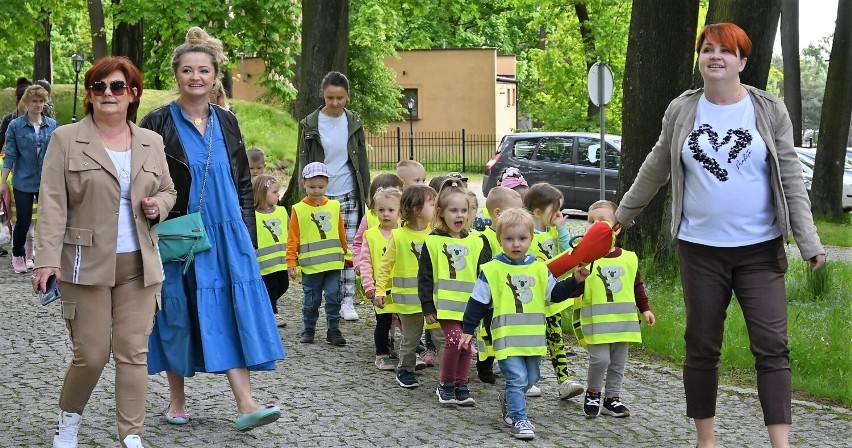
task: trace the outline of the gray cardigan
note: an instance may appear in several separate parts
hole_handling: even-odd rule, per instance
[[[803,181],[801,164],[793,146],[792,125],[786,108],[782,101],[768,92],[745,85],[754,104],[758,132],[766,143],[770,162],[770,179],[776,216],[785,243],[792,231],[803,258],[807,260],[825,252],[818,237],[810,209],[810,201]],[[664,115],[661,134],[653,148],[644,161],[635,180],[621,201],[616,213],[617,220],[622,223],[629,223],[646,207],[658,190],[672,177],[672,206],[671,235],[676,236],[682,216],[684,177],[680,153],[686,138],[693,129],[697,105],[703,89],[686,91],[670,103]]]

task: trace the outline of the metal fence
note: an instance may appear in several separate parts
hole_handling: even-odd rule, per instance
[[[469,134],[464,130],[453,132],[404,132],[400,126],[381,134],[368,134],[366,138],[368,146],[368,156],[371,169],[384,170],[393,170],[399,161],[405,159],[417,160],[429,171],[444,171],[479,172],[484,170],[484,165],[494,156],[499,142],[495,135]]]

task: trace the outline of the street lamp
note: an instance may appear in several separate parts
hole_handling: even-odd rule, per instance
[[[76,122],[76,110],[77,104],[78,88],[79,74],[81,70],[84,60],[84,56],[77,54],[75,54],[72,59],[73,61],[75,73],[75,80],[74,101],[71,122],[74,123]]]
[[[409,115],[410,131],[410,159],[414,161],[413,152],[414,145],[413,126],[413,113],[415,106],[415,101],[413,97],[409,96],[406,100],[405,106],[408,111]]]

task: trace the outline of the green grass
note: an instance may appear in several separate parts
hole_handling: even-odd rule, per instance
[[[235,111],[245,138],[247,148],[254,146],[262,148],[267,156],[267,165],[272,169],[290,166],[296,155],[297,133],[297,123],[288,113],[260,103],[234,100],[231,104]],[[73,109],[73,85],[53,85],[52,95],[59,123],[64,124],[70,123]],[[137,122],[150,111],[177,98],[177,91],[167,91],[143,89]],[[0,115],[13,110],[14,89],[8,88],[0,91]],[[82,104],[82,99],[85,93],[81,88],[78,92],[77,115],[79,121],[85,114]]]
[[[852,247],[852,214],[846,213],[838,220],[826,220],[816,219],[817,231],[823,244],[827,245],[847,247]]]
[[[847,405],[852,405],[852,340],[847,325],[852,319],[852,308],[849,303],[852,292],[852,263],[828,262],[820,272],[811,273],[807,263],[801,260],[792,260],[786,277],[789,316],[788,333],[794,390]],[[684,340],[685,312],[682,297],[682,289],[677,275],[658,275],[668,268],[642,275],[658,322],[653,328],[643,327],[643,349],[651,353],[661,355],[676,363],[682,363],[684,356]],[[755,381],[754,360],[749,349],[749,341],[741,310],[735,298],[728,310],[720,368],[723,376],[740,378],[753,385]]]

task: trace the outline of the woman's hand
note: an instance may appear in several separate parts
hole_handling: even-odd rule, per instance
[[[159,205],[155,199],[150,197],[144,197],[141,202],[142,209],[144,213],[146,218],[150,220],[158,220],[159,216]]]
[[[631,220],[629,223],[625,223],[617,222],[612,226],[613,232],[617,232],[621,230],[621,229],[628,230],[631,228],[635,225],[635,221]]]
[[[824,254],[820,254],[813,257],[809,260],[810,262],[812,271],[815,271],[821,268],[825,263],[825,256]]]
[[[37,294],[40,292],[46,292],[46,284],[51,275],[55,275],[57,282],[61,280],[61,269],[54,267],[41,267],[35,269],[32,276],[32,285],[34,293]]]
[[[459,350],[463,350],[469,348],[471,340],[472,340],[472,335],[464,333],[462,333],[459,341],[458,348]]]

